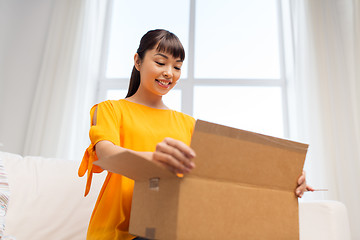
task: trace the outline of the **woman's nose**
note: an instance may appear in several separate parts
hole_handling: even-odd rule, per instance
[[[167,78],[171,78],[173,75],[171,68],[169,68],[165,69],[165,71],[163,73],[164,77]]]

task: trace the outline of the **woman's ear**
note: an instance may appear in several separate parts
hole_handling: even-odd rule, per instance
[[[137,52],[134,56],[134,65],[137,70],[140,71],[140,66],[141,60],[138,53]]]

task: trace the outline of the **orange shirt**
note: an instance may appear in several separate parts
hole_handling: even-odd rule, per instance
[[[85,197],[90,189],[92,174],[102,172],[101,168],[92,163],[97,160],[96,153],[93,148],[97,142],[104,140],[110,141],[116,145],[129,149],[137,151],[148,151],[155,152],[156,144],[162,141],[166,137],[170,137],[182,141],[189,146],[195,122],[194,118],[182,113],[172,110],[156,109],[122,99],[123,100],[109,100],[94,106],[91,110],[90,114],[92,120],[97,106],[97,120],[96,125],[91,124],[90,133],[89,132],[91,143],[85,153],[79,169],[79,176],[83,176],[87,172],[87,183],[85,193]],[[106,178],[93,211],[90,221],[87,236],[87,240],[107,240],[132,239],[135,237],[128,233],[130,213],[133,189],[134,184],[132,180],[121,175],[109,172]]]

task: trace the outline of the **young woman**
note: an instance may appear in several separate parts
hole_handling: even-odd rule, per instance
[[[115,101],[111,100],[95,105],[91,110],[90,146],[86,151],[79,169],[79,176],[83,176],[87,170],[87,182],[85,196],[89,191],[93,173],[98,173],[103,170],[92,163],[99,158],[104,158],[123,151],[129,150],[146,158],[150,161],[157,161],[169,170],[175,173],[189,173],[195,166],[192,160],[195,156],[195,152],[189,147],[195,121],[191,116],[169,109],[163,102],[161,97],[168,93],[176,84],[180,77],[181,69],[185,56],[183,46],[177,37],[169,31],[159,29],[147,32],[142,38],[137,52],[134,57],[134,66],[131,77],[128,94],[125,99]],[[88,240],[105,240],[132,239],[137,238],[128,232],[133,186],[133,181],[123,176],[109,172],[103,185],[90,220],[87,237]],[[307,188],[304,173],[299,179],[296,191],[297,196],[301,197]]]

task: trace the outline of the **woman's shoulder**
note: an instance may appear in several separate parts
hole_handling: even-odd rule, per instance
[[[106,100],[99,102],[94,105],[93,108],[104,107],[113,107],[114,103],[114,100]]]
[[[99,116],[103,116],[107,117],[111,116],[115,116],[117,117],[121,115],[121,107],[119,101],[120,100],[106,100],[93,105],[93,106],[90,111],[90,114],[92,118]]]
[[[121,109],[122,101],[120,100],[105,100],[103,101],[98,103],[93,106],[93,108],[104,108],[115,111]]]

